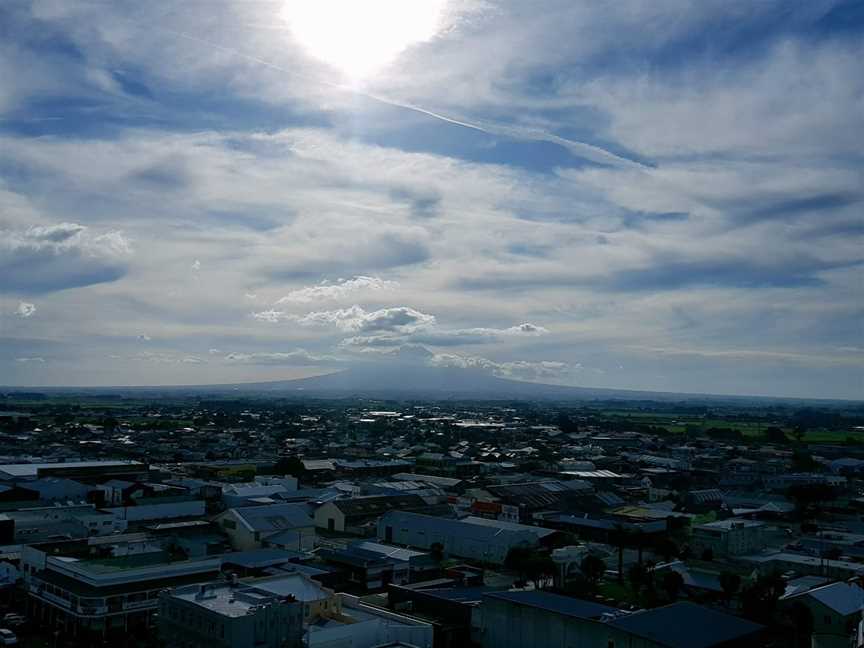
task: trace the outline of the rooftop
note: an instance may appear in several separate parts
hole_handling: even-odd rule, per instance
[[[487,593],[483,596],[487,598],[502,600],[515,604],[541,609],[566,616],[582,619],[599,619],[603,614],[619,612],[616,608],[576,598],[534,590],[536,591],[514,591]]]
[[[631,634],[670,648],[708,648],[721,645],[755,635],[763,630],[763,626],[695,604],[687,602],[680,602],[666,606],[619,617],[609,621],[609,625]]]

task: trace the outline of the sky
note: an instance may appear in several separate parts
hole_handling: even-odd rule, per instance
[[[597,1],[201,0],[147,2],[116,0],[6,0],[0,4],[0,384],[25,386],[197,384],[290,379],[380,362],[463,368],[502,377],[556,384],[667,391],[858,399],[864,397],[864,5],[857,0],[637,0]]]

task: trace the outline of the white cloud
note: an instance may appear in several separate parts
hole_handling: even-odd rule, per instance
[[[0,229],[0,273],[4,278],[0,286],[0,291],[44,292],[117,280],[124,274],[131,246],[122,233],[115,231],[93,234],[86,225],[64,222],[55,224],[32,226],[26,229]]]
[[[435,324],[435,317],[405,306],[386,308],[368,312],[359,306],[355,305],[348,308],[324,311],[315,311],[300,315],[287,313],[283,311],[269,310],[252,314],[257,319],[270,322],[289,321],[306,326],[319,326],[332,327],[344,332],[372,332],[379,331],[408,332],[430,327]]]
[[[350,279],[340,279],[332,283],[324,281],[317,285],[306,287],[292,291],[275,302],[276,305],[289,304],[303,304],[322,301],[335,301],[352,297],[358,293],[375,293],[390,290],[398,286],[397,282],[385,280],[379,277],[365,276],[356,276]]]
[[[304,349],[296,349],[288,352],[257,352],[247,353],[233,352],[225,355],[225,360],[231,363],[273,365],[297,365],[316,366],[342,362],[342,360],[336,356],[312,353]]]
[[[18,305],[16,311],[15,310],[16,315],[22,318],[29,318],[34,315],[37,310],[35,304],[21,301]]]
[[[578,367],[571,367],[566,363],[558,361],[516,361],[498,362],[483,357],[438,353],[431,356],[427,361],[431,366],[442,367],[456,367],[469,370],[480,370],[501,377],[531,380],[560,379]]]

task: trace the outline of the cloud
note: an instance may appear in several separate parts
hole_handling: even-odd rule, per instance
[[[16,357],[15,362],[22,364],[34,364],[38,365],[45,364],[46,360],[42,357],[34,356],[32,357]]]
[[[275,302],[276,305],[287,304],[304,304],[322,301],[336,301],[348,298],[360,293],[375,293],[390,290],[398,286],[397,282],[385,280],[379,277],[363,276],[356,276],[350,279],[340,279],[332,283],[325,281],[317,285],[301,288],[290,292]]]
[[[165,365],[195,365],[204,364],[208,361],[193,354],[171,351],[142,351],[130,355],[112,354],[108,358],[115,360],[128,360]]]
[[[476,356],[469,356],[453,354],[435,354],[427,361],[431,366],[440,367],[455,367],[468,370],[479,370],[500,377],[530,380],[559,379],[575,369],[561,361],[515,361],[499,362]]]
[[[531,323],[524,323],[519,325],[501,329],[484,327],[448,330],[435,325],[408,331],[393,331],[376,335],[355,336],[341,341],[340,346],[347,348],[361,349],[365,347],[392,347],[408,345],[452,346],[486,344],[509,338],[513,339],[545,335],[549,333],[548,329]]]
[[[409,332],[434,325],[435,317],[406,306],[387,308],[369,312],[354,304],[351,308],[323,311],[315,311],[302,315],[289,314],[283,311],[269,310],[252,314],[257,319],[271,322],[290,321],[306,326],[319,326],[332,327],[344,332]]]
[[[15,312],[16,315],[22,318],[29,318],[34,315],[37,310],[35,304],[21,301],[19,303]]]
[[[229,353],[225,355],[225,360],[231,363],[259,365],[284,365],[317,366],[343,362],[344,361],[336,356],[324,354],[316,354],[303,349],[296,349],[288,352],[275,352]]]
[[[94,234],[85,226],[75,223],[60,223],[46,226],[35,226],[25,229],[0,230],[0,274],[4,278],[0,286],[0,291],[42,293],[107,282],[115,281],[125,275],[127,259],[131,253],[130,243],[121,233],[116,231]]]

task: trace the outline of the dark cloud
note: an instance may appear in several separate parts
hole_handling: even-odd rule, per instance
[[[401,187],[390,190],[390,195],[396,202],[405,202],[410,206],[412,215],[419,218],[430,218],[438,215],[441,201],[441,195],[433,191],[423,191],[406,187]]]
[[[128,243],[122,235],[116,232],[93,236],[89,234],[86,227],[75,223],[61,223],[53,225],[32,227],[26,230],[0,230],[0,292],[27,294],[42,293],[114,281],[122,277],[126,272],[125,258],[129,251]]]

